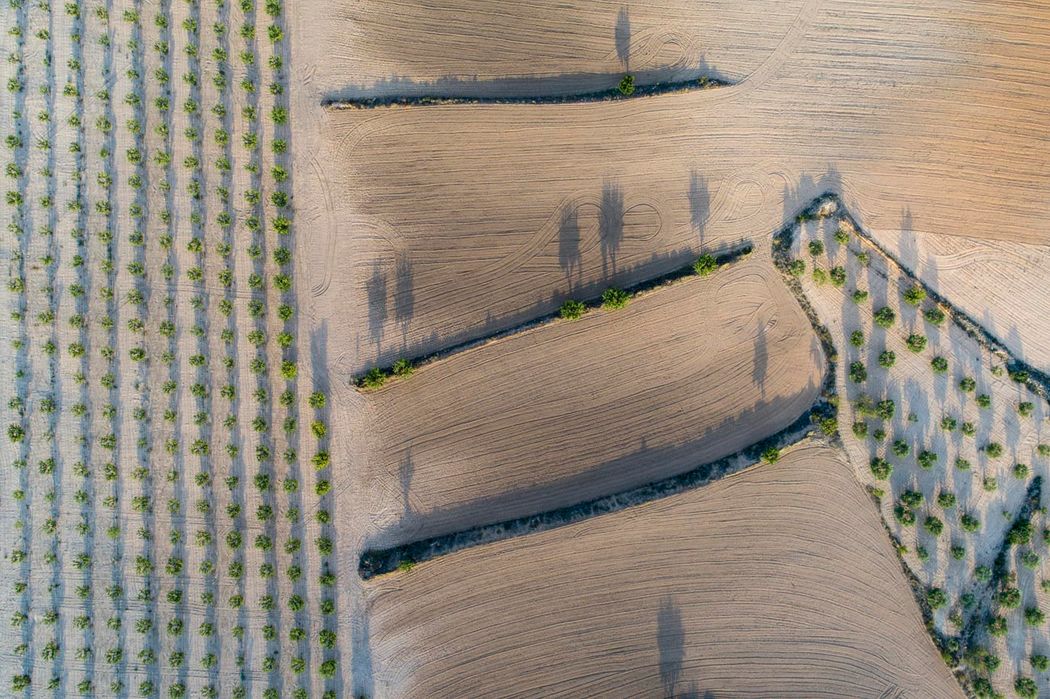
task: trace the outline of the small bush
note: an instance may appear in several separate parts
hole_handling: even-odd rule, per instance
[[[868,296],[868,292],[861,290],[855,290],[852,295],[852,299],[854,303],[858,304],[862,303],[867,300]]]
[[[936,517],[931,515],[926,517],[923,524],[924,528],[935,537],[940,535],[943,531],[944,527],[943,521]]]
[[[937,462],[938,458],[937,454],[935,452],[923,450],[919,453],[917,459],[920,466],[924,469],[929,469]]]
[[[1012,472],[1015,478],[1020,479],[1025,479],[1029,476],[1030,472],[1029,468],[1026,464],[1018,463],[1014,465]]]
[[[903,526],[910,526],[914,525],[916,518],[914,512],[903,504],[897,504],[894,509],[894,515],[897,521]]]
[[[1038,695],[1038,688],[1037,684],[1033,679],[1026,677],[1018,677],[1015,681],[1014,688],[1017,694],[1024,699],[1035,699]]]
[[[1050,660],[1046,656],[1037,654],[1030,657],[1030,661],[1033,668],[1038,671],[1043,672],[1050,669]]]
[[[910,508],[914,509],[920,507],[924,501],[924,497],[921,492],[910,490],[906,490],[901,494],[900,501]]]
[[[989,442],[982,448],[988,456],[992,458],[997,458],[1003,455],[1003,449],[1002,445],[996,442]]]
[[[910,305],[915,306],[919,306],[926,297],[926,292],[920,285],[916,284],[904,292],[904,300]]]
[[[932,308],[924,311],[924,317],[928,323],[939,326],[942,325],[946,317],[943,311],[938,308]]]
[[[879,365],[884,368],[888,369],[894,366],[896,361],[896,356],[894,352],[889,350],[885,350],[880,353],[878,360]]]
[[[838,288],[840,288],[844,286],[847,280],[846,270],[840,266],[836,266],[830,270],[830,277],[832,285]]]
[[[954,431],[957,426],[957,421],[954,417],[950,416],[943,416],[941,422],[941,428],[946,431]]]
[[[895,313],[891,308],[884,306],[877,310],[873,317],[876,324],[882,328],[887,329],[893,326],[896,317]]]
[[[963,434],[969,437],[973,437],[976,433],[976,426],[971,422],[964,422],[961,427],[961,430]]]
[[[965,377],[959,381],[959,389],[966,393],[971,393],[975,391],[976,387],[976,382],[974,378],[970,377]]]
[[[713,255],[707,254],[703,254],[694,262],[693,269],[696,274],[705,278],[717,270],[718,266],[717,260]]]
[[[955,560],[963,560],[966,554],[966,550],[964,546],[960,545],[953,545],[950,549],[950,553],[951,557]]]
[[[959,519],[963,530],[969,533],[973,533],[979,531],[980,527],[980,520],[971,514],[966,513]]]
[[[635,90],[635,80],[633,75],[629,74],[625,74],[619,83],[617,88],[620,94],[624,96],[629,96],[633,94]]]
[[[991,397],[986,394],[981,394],[977,396],[976,401],[977,405],[982,408],[986,408],[990,407],[991,403]]]
[[[834,239],[841,245],[847,245],[850,241],[850,235],[845,229],[839,228],[834,234]]]
[[[957,499],[954,493],[947,491],[943,491],[938,494],[937,501],[940,506],[945,509],[950,509],[955,507],[957,503]]]
[[[927,347],[927,337],[917,334],[910,334],[906,340],[906,344],[909,350],[915,353],[920,353]]]
[[[822,241],[818,240],[811,240],[808,244],[808,250],[810,255],[815,257],[820,255],[824,253],[824,245]]]
[[[853,423],[852,428],[852,432],[857,438],[862,439],[866,437],[868,433],[868,428],[867,424],[863,421],[858,421]]]
[[[931,608],[935,610],[945,606],[948,601],[947,596],[941,588],[929,588],[926,595],[926,599]]]
[[[1037,447],[1037,453],[1042,457],[1050,457],[1050,445],[1044,444],[1039,444]]]
[[[805,272],[806,267],[805,262],[801,259],[795,259],[789,264],[788,269],[790,274],[796,277],[801,277]]]
[[[867,372],[863,362],[855,361],[850,364],[850,369],[849,374],[850,378],[853,383],[863,383],[867,377]]]
[[[761,459],[767,463],[772,464],[776,463],[780,457],[780,450],[776,447],[770,447],[762,452]]]
[[[630,294],[623,290],[616,288],[608,288],[603,293],[601,298],[603,307],[609,309],[622,309],[627,305],[630,299]]]
[[[1034,410],[1034,403],[1026,401],[1024,402],[1020,402],[1017,407],[1017,412],[1023,417],[1030,417]]]
[[[559,316],[563,319],[573,320],[579,318],[585,313],[586,309],[585,305],[581,301],[571,300],[565,300],[559,309]]]
[[[1046,618],[1044,613],[1038,607],[1029,607],[1025,609],[1024,615],[1026,623],[1030,626],[1038,626],[1043,624]]]
[[[893,453],[899,458],[907,456],[910,451],[910,447],[906,441],[902,439],[898,439],[893,442],[892,449]]]
[[[945,374],[948,370],[948,361],[944,357],[938,356],[931,359],[931,366],[934,372],[938,374]]]
[[[860,330],[856,330],[851,333],[849,340],[851,345],[858,348],[863,347],[865,340],[864,333]]]
[[[996,478],[992,476],[985,476],[982,481],[982,485],[983,489],[987,492],[993,492],[997,490],[998,486],[998,482]]]
[[[411,571],[415,567],[416,563],[410,560],[403,560],[399,562],[397,569],[400,572],[406,573]]]
[[[814,268],[812,274],[813,281],[819,286],[822,286],[827,283],[828,279],[828,275],[823,269],[819,268]]]
[[[410,360],[404,358],[400,358],[394,362],[392,369],[392,373],[399,378],[406,378],[414,372],[414,368]]]
[[[375,389],[383,386],[387,378],[386,374],[379,367],[372,367],[364,376],[361,381],[361,385],[366,388]]]
[[[874,457],[870,463],[870,468],[873,475],[877,480],[887,480],[892,473],[893,467],[888,461],[879,457]]]
[[[987,626],[988,632],[995,637],[1001,637],[1006,635],[1008,628],[1006,619],[1000,616],[996,616],[989,619]]]
[[[1007,538],[1010,544],[1016,546],[1026,545],[1031,542],[1032,534],[1032,527],[1029,521],[1021,520],[1014,523],[1008,531]]]

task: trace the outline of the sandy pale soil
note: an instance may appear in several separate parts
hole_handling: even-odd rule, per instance
[[[578,321],[561,321],[470,350],[424,368],[410,378],[365,397],[371,431],[378,434],[367,476],[374,499],[368,510],[397,543],[564,506],[670,476],[735,452],[787,426],[813,403],[825,368],[819,345],[801,309],[779,279],[771,279],[769,259],[748,259],[705,279],[695,278],[645,294],[623,310],[595,312]]]
[[[871,504],[845,464],[826,447],[797,448],[776,465],[746,471],[705,488],[554,531],[461,552],[384,579],[367,590],[373,613],[371,627],[372,697],[527,696],[639,696],[958,697],[962,695],[923,630],[919,613]]]
[[[330,112],[314,118],[325,143],[309,153],[302,205],[318,223],[308,243],[318,316],[342,319],[341,346],[353,352],[358,367],[396,352],[399,342],[420,350],[510,324],[534,308],[549,308],[574,285],[632,277],[671,266],[701,245],[767,233],[820,190],[838,190],[868,228],[929,230],[988,238],[1041,241],[1050,173],[1031,147],[1048,129],[1045,48],[1050,40],[1050,12],[1021,3],[896,3],[878,6],[841,0],[806,2],[762,63],[735,87],[610,104],[438,107]],[[451,22],[433,55],[457,55],[467,24]],[[573,225],[582,207],[603,210],[606,225]],[[575,261],[575,238],[580,250],[602,247],[603,259]],[[708,27],[737,24],[711,12]],[[434,66],[430,72],[458,72]]]

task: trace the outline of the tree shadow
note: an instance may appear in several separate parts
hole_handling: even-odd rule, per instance
[[[616,256],[619,248],[623,241],[625,210],[623,189],[619,184],[607,181],[603,185],[599,218],[599,233],[602,261],[603,279],[608,279],[610,275],[616,275]]]
[[[690,172],[690,184],[688,194],[692,230],[697,236],[701,250],[704,241],[703,236],[706,223],[710,213],[710,193],[705,178],[695,169]]]
[[[414,291],[414,275],[412,262],[407,255],[398,255],[395,264],[394,317],[402,332],[402,349],[407,348],[407,336],[409,327],[414,311],[415,296]]]
[[[671,698],[675,697],[675,688],[681,676],[684,654],[684,647],[685,635],[680,610],[675,603],[672,597],[667,596],[661,603],[657,616],[657,643],[659,654],[659,671],[664,697]]]
[[[752,379],[758,387],[762,398],[765,399],[765,381],[768,370],[769,360],[768,344],[766,334],[767,327],[758,319],[755,334],[755,349],[754,366],[752,375]]]
[[[615,40],[617,56],[624,68],[624,72],[629,72],[630,68],[629,63],[630,59],[631,27],[628,6],[623,6],[618,13],[615,31]]]
[[[388,316],[387,302],[388,292],[388,276],[383,270],[380,262],[376,260],[373,264],[373,270],[372,275],[366,283],[366,291],[368,307],[369,331],[370,337],[376,348],[376,353],[379,354],[384,335],[384,326]]]
[[[562,269],[565,273],[568,291],[571,295],[573,287],[573,277],[575,273],[577,285],[582,281],[582,256],[580,247],[581,241],[581,236],[578,219],[578,208],[574,206],[563,210],[559,230],[559,261]]]

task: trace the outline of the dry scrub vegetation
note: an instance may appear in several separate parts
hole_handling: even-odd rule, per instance
[[[366,477],[373,484],[370,511],[397,530],[381,535],[378,545],[398,543],[557,508],[665,478],[735,452],[783,429],[809,408],[820,391],[825,362],[806,318],[780,279],[771,278],[769,257],[751,257],[705,278],[691,278],[637,297],[626,308],[595,311],[578,320],[564,320],[503,338],[425,366],[410,377],[369,395],[365,432],[377,435]],[[465,404],[456,397],[471,396]]]
[[[923,630],[921,618],[876,515],[846,464],[826,446],[792,448],[779,462],[732,475],[707,487],[553,531],[458,552],[403,574],[379,579],[365,588],[371,609],[371,662],[376,696],[421,697],[472,695],[509,697],[544,696],[717,696],[884,697],[888,696],[961,697],[961,692]]]

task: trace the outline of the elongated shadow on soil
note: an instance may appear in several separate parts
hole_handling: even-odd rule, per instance
[[[401,344],[403,352],[407,346],[407,336],[409,327],[414,311],[415,298],[413,265],[407,255],[399,255],[395,263],[394,316],[402,334]]]
[[[695,169],[690,171],[690,183],[688,195],[692,231],[697,235],[699,245],[702,250],[704,239],[704,231],[710,212],[710,195],[705,178]]]
[[[615,31],[615,41],[617,56],[623,66],[625,72],[630,72],[630,66],[631,27],[628,6],[623,6],[618,13]]]
[[[765,399],[765,381],[768,370],[769,361],[768,342],[766,336],[767,327],[759,320],[755,332],[755,351],[754,366],[752,374],[752,379],[759,389],[761,397]]]
[[[376,353],[379,354],[384,337],[384,326],[388,316],[388,276],[377,259],[373,264],[372,276],[366,283],[366,291],[368,307],[368,320],[370,338],[376,348]]]
[[[563,210],[559,227],[559,259],[560,265],[566,277],[566,283],[569,293],[572,293],[574,285],[574,275],[577,285],[582,279],[582,273],[581,236],[578,219],[578,208],[573,206]]]
[[[657,616],[657,643],[659,654],[659,669],[664,698],[675,698],[675,690],[681,676],[684,657],[685,633],[682,621],[681,611],[675,603],[671,596],[667,596],[661,603]]]
[[[607,181],[603,185],[599,218],[599,234],[602,259],[602,278],[606,279],[617,273],[616,255],[623,241],[625,210],[623,189],[618,183]]]

